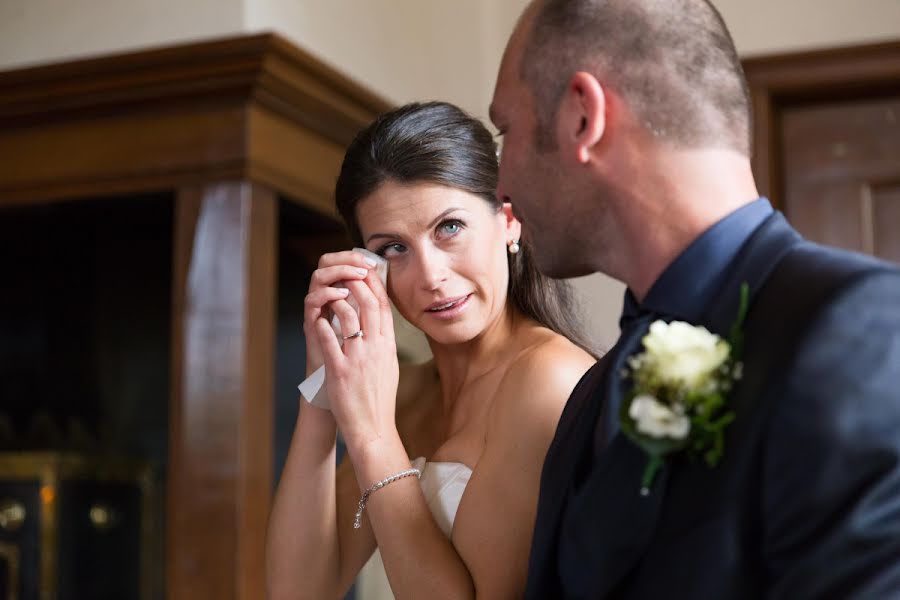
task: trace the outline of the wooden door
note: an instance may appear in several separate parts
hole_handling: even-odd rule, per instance
[[[805,237],[818,242],[868,253],[900,263],[900,41],[878,44],[754,58],[743,61],[750,88],[754,112],[754,170],[760,189]]]
[[[805,237],[815,241],[875,255],[900,263],[900,96],[889,97],[816,104],[788,108],[783,112],[780,130],[783,147],[784,199],[782,208],[790,221]]]

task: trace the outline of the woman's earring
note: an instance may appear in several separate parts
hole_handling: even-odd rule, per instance
[[[518,240],[513,240],[509,243],[508,248],[508,250],[510,254],[516,254],[518,253],[520,249],[520,244],[519,246]]]

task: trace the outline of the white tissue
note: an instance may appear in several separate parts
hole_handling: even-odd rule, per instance
[[[317,407],[330,410],[330,403],[324,388],[325,374],[324,364],[297,386],[303,397],[311,404]],[[353,251],[358,252],[377,262],[376,270],[383,284],[386,285],[388,263],[384,258],[363,248],[353,248]],[[338,317],[334,316],[331,321],[332,327],[342,346],[343,344],[341,327]],[[359,307],[352,294],[347,298],[350,304],[359,315]],[[334,287],[340,287],[339,283]]]

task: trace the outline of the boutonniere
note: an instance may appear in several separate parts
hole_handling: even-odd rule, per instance
[[[685,449],[711,467],[717,466],[724,453],[724,431],[736,416],[727,406],[729,392],[742,375],[742,327],[748,304],[749,287],[745,282],[741,287],[739,312],[727,341],[704,328],[679,321],[668,323],[661,320],[655,321],[643,339],[643,351],[628,358],[623,377],[631,378],[633,386],[621,406],[620,421],[622,431],[648,455],[648,462],[643,475],[641,494],[646,496],[667,455]]]

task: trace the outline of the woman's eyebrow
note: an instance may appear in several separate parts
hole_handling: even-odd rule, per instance
[[[461,207],[452,207],[443,211],[432,220],[427,227],[427,229],[431,229],[447,216],[452,213],[459,210],[465,210]],[[367,238],[366,242],[367,246],[373,239],[386,238],[392,239],[400,236],[394,233],[373,233]]]

